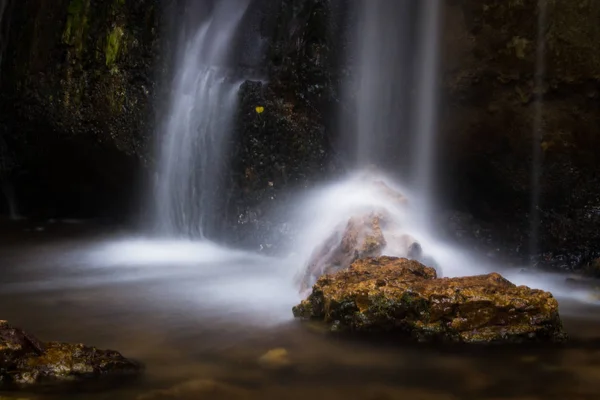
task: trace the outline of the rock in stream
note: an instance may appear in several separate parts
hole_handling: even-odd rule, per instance
[[[398,339],[414,339],[421,342],[494,343],[546,342],[560,342],[566,339],[559,313],[557,300],[548,292],[515,285],[496,273],[484,275],[455,278],[438,278],[435,269],[423,265],[416,261],[392,257],[379,257],[357,260],[348,269],[320,277],[308,298],[292,309],[295,317],[323,321],[334,331],[353,333],[389,334]]]
[[[129,374],[137,374],[142,370],[140,365],[123,357],[120,353],[110,350],[102,350],[81,344],[74,344],[55,342],[42,342],[18,328],[13,327],[6,321],[0,321],[0,386],[14,385],[19,387],[47,383],[66,381],[74,381],[106,375]]]

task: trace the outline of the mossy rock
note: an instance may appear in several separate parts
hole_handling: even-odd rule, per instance
[[[558,312],[558,303],[551,293],[513,284],[496,273],[485,275],[456,278],[437,278],[436,271],[417,262],[402,258],[381,257],[359,260],[352,264],[349,269],[321,277],[314,286],[310,296],[293,309],[294,316],[303,319],[320,320],[329,325],[332,331],[354,334],[389,334],[398,339],[412,339],[423,342],[496,343],[547,342],[563,342],[566,338]]]
[[[40,384],[59,382],[69,382],[106,375],[125,374],[138,374],[141,370],[141,366],[137,363],[127,359],[117,352],[110,350],[103,350],[81,344],[73,344],[54,342],[45,343],[17,328],[11,326],[5,321],[0,321],[0,385],[30,386]]]

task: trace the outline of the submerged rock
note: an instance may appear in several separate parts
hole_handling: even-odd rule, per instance
[[[287,367],[291,365],[291,360],[290,360],[288,351],[284,348],[277,348],[270,350],[261,356],[258,360],[258,364],[264,368],[269,369],[279,369]]]
[[[407,338],[423,341],[436,341],[478,343],[559,342],[566,339],[558,311],[558,303],[550,293],[513,284],[496,273],[485,275],[456,278],[438,278],[434,269],[404,258],[380,257],[360,260],[353,263],[348,270],[321,277],[314,286],[309,297],[293,309],[294,316],[298,318],[322,320],[330,326],[331,331],[343,331],[355,333],[381,333],[397,335],[398,339]]]
[[[61,381],[74,381],[79,379],[95,377],[108,374],[128,374],[140,372],[141,366],[127,359],[117,352],[110,350],[102,350],[81,344],[73,344],[54,342],[42,342],[18,328],[13,327],[5,321],[0,321],[0,384],[13,384],[20,386]]]

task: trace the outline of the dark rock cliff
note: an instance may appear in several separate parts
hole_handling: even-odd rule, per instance
[[[459,206],[467,210],[499,232],[504,231],[504,244],[526,255],[529,231],[530,199],[533,188],[531,175],[534,150],[534,127],[536,91],[535,79],[539,8],[537,0],[464,0],[447,2],[445,37],[445,87],[442,152],[447,156],[443,168],[450,172],[447,186]],[[567,267],[583,263],[600,250],[600,235],[597,228],[600,221],[600,199],[598,195],[600,159],[596,154],[600,146],[598,128],[600,121],[600,30],[597,22],[600,17],[600,3],[593,1],[572,1],[546,0],[546,20],[542,29],[546,48],[542,95],[541,140],[536,145],[541,154],[540,203],[540,253],[542,262]]]
[[[294,192],[308,187],[322,180],[336,170],[332,157],[330,120],[334,110],[337,84],[333,67],[336,55],[333,40],[337,27],[335,23],[335,9],[329,0],[285,0],[273,9],[277,18],[270,22],[266,28],[270,43],[265,62],[268,67],[268,82],[246,81],[241,88],[236,132],[234,136],[232,160],[233,164],[231,182],[233,194],[228,219],[238,238],[252,238],[246,244],[266,249],[290,232],[286,232],[285,219],[276,212],[286,201],[294,198]]]
[[[0,107],[3,140],[15,162],[8,177],[14,184],[24,212],[42,215],[94,215],[109,210],[129,210],[127,206],[132,194],[131,190],[138,168],[144,161],[147,136],[151,132],[155,66],[159,60],[158,35],[161,14],[158,0],[114,0],[106,1],[84,0],[21,0],[9,2],[10,16],[2,65]]]

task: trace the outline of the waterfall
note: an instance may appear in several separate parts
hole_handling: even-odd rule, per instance
[[[427,200],[433,196],[433,178],[435,167],[437,84],[439,57],[439,43],[442,3],[438,0],[408,1],[357,0],[355,29],[351,34],[352,43],[347,62],[356,73],[344,86],[343,104],[351,104],[352,115],[342,115],[342,148],[348,153],[353,168],[362,168],[373,165],[411,181],[413,188]]]
[[[546,45],[545,40],[545,31],[547,15],[547,0],[538,0],[538,22],[536,56],[534,87],[534,110],[532,132],[532,153],[531,176],[530,221],[530,231],[529,254],[531,259],[534,259],[539,250],[540,208],[540,200],[542,165],[543,113],[544,80],[545,78],[545,49]]]
[[[299,221],[315,220],[307,224],[299,247],[306,256],[300,280],[305,287],[309,287],[312,281],[323,272],[330,255],[336,265],[342,262],[338,255],[357,254],[367,247],[375,254],[414,258],[435,265],[433,259],[442,260],[444,265],[437,272],[449,275],[459,275],[467,271],[471,264],[438,239],[429,222],[435,193],[437,94],[440,32],[442,0],[400,1],[376,0],[357,0],[356,26],[348,62],[357,73],[347,82],[342,103],[353,111],[352,115],[343,114],[343,138],[349,145],[346,149],[352,160],[353,173],[343,182],[315,194],[313,201],[298,209],[307,211],[298,217]],[[349,252],[347,243],[356,243],[358,248],[355,253]]]
[[[358,0],[356,4],[357,21],[352,23],[355,27],[350,36],[353,42],[347,55],[348,63],[356,73],[344,86],[343,101],[353,111],[347,116],[342,116],[342,134],[340,146],[347,152],[351,167],[363,168],[372,164],[382,168],[391,158],[397,158],[398,144],[405,125],[407,104],[407,98],[401,94],[407,91],[406,79],[408,75],[410,18],[411,3],[404,1],[370,0]]]
[[[185,14],[177,44],[177,51],[167,113],[160,127],[161,139],[155,216],[158,229],[164,235],[203,238],[216,222],[216,207],[218,202],[220,178],[226,161],[227,141],[236,108],[237,94],[241,81],[232,77],[233,57],[232,51],[238,29],[249,6],[250,0],[220,0],[212,2],[201,2],[187,0]]]
[[[428,225],[436,194],[434,188],[436,156],[437,108],[437,103],[439,64],[441,14],[442,6],[439,0],[421,0],[420,5],[420,16],[419,45],[420,57],[417,65],[418,73],[416,120],[413,130],[415,137],[412,163],[413,175],[413,184],[415,191],[419,194],[422,204],[422,222]]]

